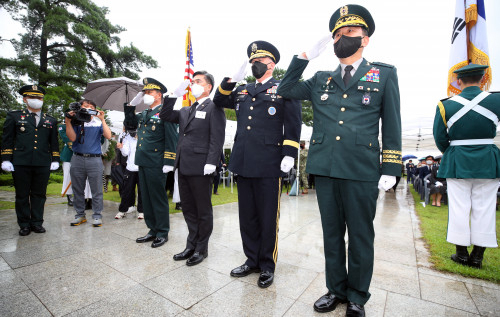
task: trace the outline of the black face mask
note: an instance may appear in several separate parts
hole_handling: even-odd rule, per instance
[[[253,63],[251,68],[253,76],[257,79],[259,79],[264,76],[268,69],[266,64],[257,61]]]
[[[343,35],[342,36],[338,41],[334,43],[334,51],[337,57],[340,58],[346,58],[351,56],[357,52],[357,51],[361,46],[361,44],[363,37],[360,36],[356,37],[350,37]]]

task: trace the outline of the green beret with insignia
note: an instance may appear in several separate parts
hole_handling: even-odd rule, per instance
[[[43,97],[44,96],[46,92],[44,88],[37,85],[38,84],[34,84],[32,85],[26,85],[20,88],[18,92],[18,93],[24,97],[25,96]]]
[[[247,50],[247,54],[249,58],[249,62],[251,62],[253,58],[269,57],[277,64],[280,59],[280,55],[278,50],[275,46],[268,42],[264,41],[254,41],[248,46]]]
[[[336,30],[346,26],[357,26],[364,27],[368,32],[369,38],[374,32],[375,28],[375,24],[373,19],[369,11],[365,7],[358,5],[350,4],[341,7],[334,12],[330,19],[329,26],[330,31],[334,34]]]
[[[143,79],[143,84],[144,86],[142,90],[144,91],[147,90],[157,90],[161,91],[162,94],[165,94],[167,92],[167,88],[160,82],[152,78],[151,78],[148,77]]]
[[[484,75],[485,71],[489,66],[487,65],[470,64],[468,65],[463,67],[459,69],[454,71],[455,74],[457,74],[457,79],[461,79],[460,78],[473,76]]]

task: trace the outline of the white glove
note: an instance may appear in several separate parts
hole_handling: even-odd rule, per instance
[[[162,169],[163,173],[165,173],[165,174],[169,172],[173,171],[174,167],[169,165],[164,165]]]
[[[287,174],[294,165],[294,158],[289,156],[285,156],[282,160],[280,168],[281,168],[281,172],[282,171]]]
[[[165,97],[178,98],[182,96],[186,93],[186,89],[189,85],[190,84],[190,80],[189,79],[185,79],[171,94],[166,93],[162,96]]]
[[[58,169],[60,165],[59,166],[59,162],[52,162],[50,168],[51,171],[57,170]]]
[[[12,172],[14,171],[14,167],[12,163],[9,161],[3,161],[1,165],[2,170],[6,172]]]
[[[435,185],[438,187],[442,187],[443,185],[441,182],[437,181],[436,181]]]
[[[236,83],[242,81],[245,77],[247,72],[246,69],[248,64],[248,60],[245,60],[244,62],[235,74],[231,77],[231,81],[232,83]]]
[[[426,180],[426,183],[429,184],[431,182],[428,180]]]
[[[140,91],[130,102],[129,105],[132,106],[136,106],[140,104],[143,100],[144,92]]]
[[[380,180],[379,178],[378,188],[382,190],[386,191],[393,187],[396,183],[396,177],[394,176],[385,175],[381,175]]]
[[[204,169],[204,175],[208,175],[214,173],[216,170],[216,166],[211,164],[205,164]]]
[[[306,58],[307,60],[311,60],[316,58],[325,50],[332,39],[332,34],[330,33],[326,36],[325,36],[318,41],[310,50],[306,52]]]

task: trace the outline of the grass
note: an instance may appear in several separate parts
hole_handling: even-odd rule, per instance
[[[415,201],[415,207],[421,223],[420,224],[424,239],[430,251],[430,260],[434,265],[437,270],[449,272],[469,277],[479,278],[497,283],[500,283],[500,248],[487,248],[484,255],[483,265],[482,269],[477,269],[461,265],[454,262],[450,259],[451,254],[455,254],[455,245],[446,241],[447,226],[448,220],[448,209],[446,204],[440,207],[436,207],[429,205],[425,207],[421,204],[420,196],[410,187],[411,192]],[[497,240],[500,236],[500,211],[496,210],[496,220]],[[469,246],[469,252],[473,249]]]
[[[218,191],[219,195],[212,195],[212,205],[215,206],[238,201],[237,190],[236,183],[233,188],[233,192],[231,195],[230,187],[223,188],[222,184],[219,186]],[[62,183],[52,183],[48,184],[47,191],[47,196],[55,196],[60,197],[61,193]],[[120,203],[121,199],[118,191],[111,192],[112,186],[108,185],[108,192],[103,194],[105,200],[111,201]],[[7,201],[0,201],[0,209],[14,209],[14,203]],[[176,213],[181,211],[175,209],[175,203],[173,203],[171,197],[169,197],[169,213]],[[7,185],[5,186],[0,186],[0,191],[8,191],[15,192],[14,186]]]

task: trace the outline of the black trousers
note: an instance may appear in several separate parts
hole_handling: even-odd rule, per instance
[[[193,249],[200,252],[204,252],[208,250],[208,242],[213,229],[213,211],[211,201],[211,188],[213,180],[213,175],[195,176],[186,176],[179,172],[178,176],[179,186],[179,191],[182,204],[182,211],[188,227],[188,234],[186,248]]]
[[[139,181],[139,172],[133,172],[126,169],[124,170],[123,187],[121,189],[121,202],[119,206],[119,212],[127,212],[130,207],[135,205],[135,200],[136,194],[135,189],[137,185],[138,199],[137,209],[139,213],[143,213],[141,191]]]
[[[267,271],[274,272],[276,264],[278,252],[278,239],[281,187],[281,178],[249,178],[238,175],[238,196],[240,231],[242,239],[244,252],[247,257],[246,265],[253,268],[259,268],[263,271]]]
[[[15,165],[12,173],[15,189],[15,206],[18,223],[21,228],[36,225],[42,225],[43,221],[44,206],[46,199],[46,191],[50,174],[50,168],[47,166],[31,166]]]

